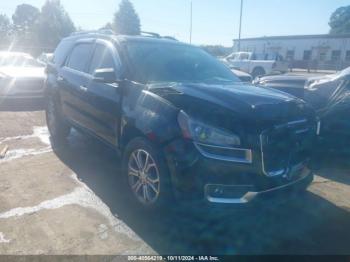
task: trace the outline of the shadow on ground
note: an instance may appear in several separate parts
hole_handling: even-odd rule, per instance
[[[168,208],[160,212],[146,212],[137,209],[125,201],[125,192],[121,181],[119,160],[114,151],[97,142],[74,132],[70,137],[69,146],[56,150],[58,157],[77,174],[78,178],[88,185],[110,208],[121,219],[147,243],[157,252],[161,254],[209,254],[217,255],[230,254],[350,254],[350,213],[311,193],[306,193],[297,197],[281,203],[271,205],[267,203],[255,209],[245,210],[226,207],[211,209],[205,206],[199,205],[191,208],[175,203],[170,203]]]
[[[350,167],[350,155],[349,153],[345,154],[327,153],[325,153],[321,158],[316,160],[319,162],[318,170],[319,168],[321,172],[317,172],[318,175],[324,178],[337,182],[345,184],[350,185],[350,173],[349,175]]]

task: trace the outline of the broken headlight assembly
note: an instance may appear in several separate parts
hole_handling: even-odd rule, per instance
[[[251,150],[239,148],[241,144],[241,141],[239,136],[228,131],[217,128],[211,126],[191,118],[184,112],[180,111],[178,118],[178,122],[182,131],[183,136],[187,139],[191,139],[201,154],[208,158],[226,161],[245,163],[252,163],[252,154]]]

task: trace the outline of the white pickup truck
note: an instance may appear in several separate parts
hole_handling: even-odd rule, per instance
[[[230,68],[240,70],[251,74],[253,78],[267,74],[271,74],[277,72],[284,73],[288,71],[288,62],[283,60],[281,56],[277,54],[258,54],[251,52],[237,52],[231,54],[223,59],[223,62],[229,66]]]

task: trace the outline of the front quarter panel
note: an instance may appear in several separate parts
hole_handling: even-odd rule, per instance
[[[125,88],[125,95],[122,104],[121,136],[121,138],[128,136],[127,132],[131,129],[135,129],[154,142],[161,144],[167,143],[182,134],[177,122],[177,117],[179,110],[166,100],[155,94],[148,91],[147,90],[144,85],[133,83],[129,83]]]

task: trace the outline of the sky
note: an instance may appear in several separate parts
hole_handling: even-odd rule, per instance
[[[331,15],[338,7],[349,5],[350,0],[244,0],[243,8],[242,37],[250,37],[303,34],[319,34],[328,33],[329,29],[328,22]],[[193,25],[192,44],[202,44],[232,46],[232,40],[238,37],[239,25],[240,0],[192,0],[193,10]],[[173,36],[182,41],[189,42],[190,14],[190,6],[191,0],[131,0],[141,20],[142,30],[155,32],[165,35]],[[89,30],[98,29],[113,19],[113,15],[121,0],[61,0],[62,4],[71,17],[76,26]],[[44,4],[45,0],[0,0],[0,13],[4,13],[11,17],[17,5],[24,3],[30,4],[39,8]]]

